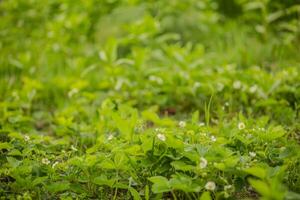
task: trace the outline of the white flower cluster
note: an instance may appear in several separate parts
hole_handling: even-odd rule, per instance
[[[158,134],[156,135],[159,140],[163,142],[166,141],[166,137],[164,133],[165,131],[165,129],[161,128],[157,128],[156,127],[155,132]]]

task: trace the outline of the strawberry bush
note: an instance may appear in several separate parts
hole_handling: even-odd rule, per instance
[[[212,200],[229,199],[300,200],[300,50],[300,5],[298,1],[267,1],[231,0],[225,3],[219,0],[185,1],[94,0],[90,1],[51,0],[44,1],[31,0],[7,0],[0,3],[0,199],[131,199],[135,200],[166,199]]]

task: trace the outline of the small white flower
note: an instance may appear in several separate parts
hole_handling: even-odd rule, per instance
[[[255,93],[257,89],[257,85],[254,85],[250,87],[249,90],[250,93]]]
[[[19,96],[17,91],[13,91],[12,94],[13,97],[17,100],[19,100]]]
[[[78,151],[77,147],[76,149],[73,145],[71,145],[71,149],[74,151]]]
[[[59,162],[57,160],[52,166],[52,168],[55,168],[58,163],[59,165]]]
[[[200,164],[199,165],[201,169],[207,168],[206,167],[208,162],[207,161],[205,158],[201,157],[200,160]]]
[[[179,123],[179,127],[182,128],[186,127],[186,122],[184,121],[180,121]]]
[[[104,61],[107,61],[107,56],[105,52],[106,51],[100,51],[98,54],[99,58]]]
[[[76,88],[71,89],[68,93],[68,97],[70,98],[79,92],[80,91]]]
[[[280,151],[285,151],[286,149],[286,147],[282,147],[281,146]]]
[[[158,135],[157,133],[157,138],[162,141],[165,141],[166,139],[165,135],[160,133]]]
[[[129,185],[131,186],[135,186],[139,184],[131,177],[129,177],[128,179],[129,181]]]
[[[26,136],[25,134],[24,139],[26,142],[30,140],[30,138],[27,134]]]
[[[247,134],[246,138],[249,139],[250,139],[254,136],[251,134]]]
[[[199,82],[195,82],[193,86],[195,88],[199,88],[201,85],[201,83]]]
[[[122,88],[124,81],[123,79],[118,79],[118,80],[114,88],[114,89],[118,91]]]
[[[224,88],[224,84],[220,83],[217,83],[217,89],[218,91],[222,91]]]
[[[245,124],[243,122],[239,122],[238,127],[239,130],[241,130],[245,128]]]
[[[211,181],[210,181],[206,183],[205,188],[205,189],[213,191],[214,189],[215,191],[216,186],[215,182]]]
[[[216,140],[217,140],[215,136],[211,136],[211,140],[212,142],[216,142]]]
[[[259,131],[265,131],[265,128],[261,127],[263,128],[258,128]]]
[[[59,44],[56,43],[52,45],[52,49],[56,52],[58,52],[61,48]]]
[[[54,32],[53,31],[49,31],[48,33],[47,31],[47,35],[50,39],[51,38],[54,36]]]
[[[205,126],[205,123],[204,122],[200,122],[199,125],[199,127],[201,127]]]
[[[42,161],[42,163],[46,165],[50,164],[50,160],[49,162],[48,158],[43,158]]]
[[[203,137],[207,137],[208,134],[204,132],[200,132],[200,135]]]
[[[236,89],[240,89],[242,85],[243,84],[239,81],[235,81],[233,84],[233,88]]]
[[[137,132],[141,132],[145,129],[145,125],[143,121],[142,120],[138,120],[135,126],[134,130]]]
[[[111,134],[107,136],[109,137],[107,138],[108,140],[109,141],[113,139],[115,137]]]
[[[228,190],[232,188],[232,185],[226,185],[225,187],[224,185],[224,190]]]
[[[155,128],[155,130],[153,130],[157,133],[161,133],[166,131],[165,130],[164,128]]]
[[[249,152],[250,157],[254,158],[256,155],[256,153],[254,152]]]
[[[150,81],[155,82],[160,85],[163,84],[163,80],[159,77],[153,75],[152,74],[149,78]]]
[[[198,88],[201,87],[201,83],[197,82],[195,82],[192,87],[192,90],[194,93],[197,92]]]

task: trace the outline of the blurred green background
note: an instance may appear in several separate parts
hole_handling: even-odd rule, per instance
[[[128,102],[139,107],[158,105],[163,111],[178,106],[177,110],[189,111],[196,107],[203,107],[203,103],[208,101],[212,94],[216,94],[216,102],[224,103],[230,102],[233,110],[239,110],[245,106],[256,107],[256,111],[269,112],[260,108],[267,104],[271,106],[273,111],[279,105],[290,105],[279,113],[277,118],[298,108],[299,100],[300,22],[300,0],[251,1],[247,0],[174,0],[170,1],[106,0],[81,1],[61,0],[6,0],[0,2],[0,100],[12,100],[17,96],[24,100],[25,108],[30,101],[34,110],[46,107],[50,110],[54,110],[69,103],[68,92],[83,92],[92,100],[100,101],[111,96],[116,102]],[[232,84],[236,81],[241,81],[244,89],[239,92],[232,90]],[[244,94],[251,86],[258,87],[259,92],[254,94]],[[282,88],[281,83],[287,84]]]

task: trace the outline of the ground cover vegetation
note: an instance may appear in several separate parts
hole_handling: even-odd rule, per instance
[[[136,0],[97,0],[85,1],[63,0],[1,0],[0,5],[0,199],[135,199],[197,199],[201,200],[232,199],[296,200],[300,198],[300,0],[174,0],[170,1]]]

